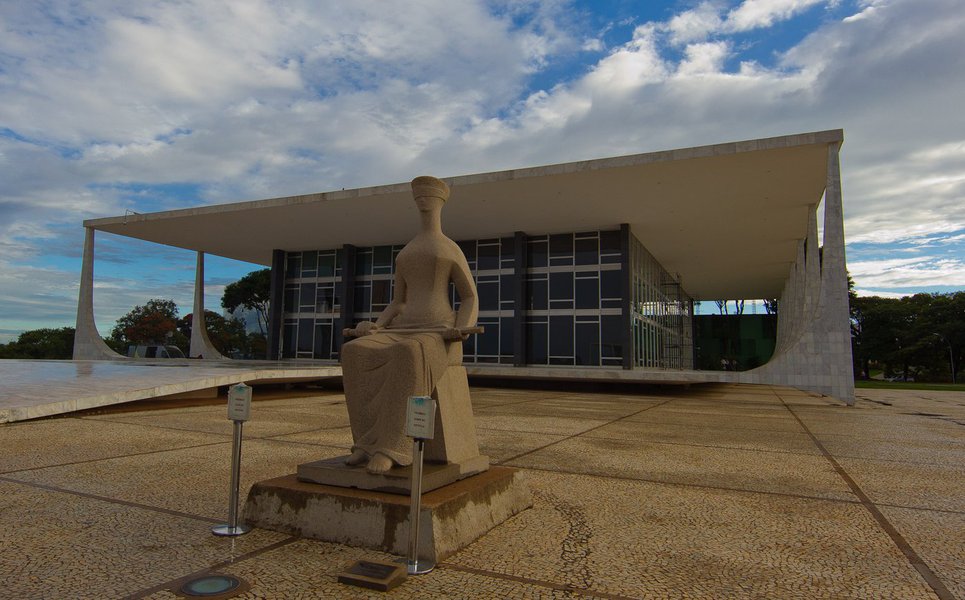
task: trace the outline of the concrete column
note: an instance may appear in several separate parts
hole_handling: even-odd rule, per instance
[[[850,326],[850,317],[845,248],[843,208],[840,173],[840,143],[829,144],[827,183],[825,198],[824,240],[822,264],[822,284],[820,296],[823,329],[827,332],[827,350],[834,360],[828,374],[833,395],[846,400],[849,405],[854,403],[854,383]]]
[[[527,288],[528,251],[527,244],[527,237],[524,232],[514,232],[514,271],[515,277],[513,334],[514,366],[525,366],[527,343],[526,336]]]
[[[285,275],[286,253],[279,249],[273,249],[272,254],[270,281],[270,294],[267,339],[266,360],[281,360],[282,328],[284,307],[283,300]]]
[[[623,321],[622,350],[622,368],[628,370],[634,368],[633,323],[631,307],[632,297],[632,272],[630,228],[629,224],[620,224],[621,273],[621,304]]]
[[[817,249],[816,212],[809,213],[807,243],[802,243],[779,306],[779,320],[780,334],[778,347],[770,362],[760,368],[742,373],[739,380],[748,383],[766,383],[791,386],[836,397],[850,405],[854,403],[854,391],[843,223],[843,213],[840,186],[839,143],[828,144],[827,182],[824,197],[825,206],[824,243],[820,256]]]
[[[75,330],[73,353],[73,360],[112,360],[126,358],[110,348],[98,333],[93,312],[93,267],[95,234],[94,229],[86,226],[84,247]]]
[[[343,342],[342,328],[351,328],[354,324],[355,273],[357,254],[357,249],[355,245],[345,244],[342,250],[341,273],[341,282],[337,283],[340,300],[342,327],[337,327],[333,334],[336,342],[335,346],[340,349]]]
[[[204,253],[198,250],[196,262],[196,276],[192,316],[189,358],[202,358],[210,360],[227,360],[224,356],[217,350],[209,338],[205,323],[204,302]]]

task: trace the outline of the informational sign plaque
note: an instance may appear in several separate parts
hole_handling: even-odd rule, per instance
[[[250,419],[250,414],[252,394],[252,388],[242,383],[229,387],[228,400],[228,419],[235,421],[246,421]]]
[[[436,408],[436,401],[432,398],[428,396],[413,396],[408,399],[407,416],[407,421],[406,436],[418,439],[431,440],[434,436],[434,423]]]

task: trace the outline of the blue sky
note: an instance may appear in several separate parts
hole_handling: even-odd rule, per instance
[[[707,0],[668,1],[462,0],[321,2],[291,0],[73,1],[0,2],[0,343],[27,329],[74,324],[84,219],[405,181],[424,172],[447,176],[835,128],[846,130],[842,161],[849,268],[861,293],[902,294],[965,289],[965,110],[965,12],[959,0]],[[98,325],[105,336],[118,316],[153,297],[170,298],[190,312],[194,254],[102,234],[97,245],[95,304]],[[217,309],[223,286],[259,266],[208,257],[206,304]]]

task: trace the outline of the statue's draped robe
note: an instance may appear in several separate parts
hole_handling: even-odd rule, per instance
[[[450,363],[461,364],[462,342],[445,342],[441,335],[432,333],[410,334],[393,333],[389,330],[383,330],[378,333],[365,336],[344,344],[342,352],[343,378],[354,444],[351,450],[362,449],[370,456],[380,452],[401,466],[411,464],[411,441],[405,434],[407,401],[410,396],[429,396]]]
[[[408,299],[421,298],[424,302],[408,302],[403,312],[394,318],[388,327],[347,342],[342,347],[343,381],[354,443],[352,450],[362,449],[370,456],[380,453],[402,466],[411,464],[411,441],[405,434],[407,402],[410,396],[429,396],[448,366],[462,364],[462,341],[444,341],[440,333],[392,333],[407,328],[438,328],[442,330],[453,327],[456,317],[448,298],[450,275],[454,261],[428,248],[410,247],[411,243],[401,251],[396,260],[397,277],[405,278]],[[413,274],[416,270],[428,277],[422,290],[412,289],[419,283]],[[446,243],[459,252],[454,243],[446,238]]]

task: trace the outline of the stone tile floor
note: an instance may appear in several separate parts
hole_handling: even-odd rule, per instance
[[[640,388],[639,393],[518,390],[473,388],[479,443],[494,462],[525,470],[536,504],[440,564],[431,574],[412,578],[387,596],[403,598],[965,598],[965,393],[859,390],[855,407],[785,388],[717,384],[688,388]],[[212,572],[237,575],[251,587],[237,598],[377,598],[385,595],[337,584],[336,573],[358,558],[391,558],[380,553],[258,530],[232,540],[211,535],[210,526],[225,521],[231,435],[222,400],[220,405],[152,402],[0,426],[0,598],[176,598],[177,583],[185,577]],[[338,392],[306,389],[286,392],[257,391],[251,422],[245,426],[242,493],[255,481],[293,472],[297,463],[345,453],[351,441],[343,397]]]

